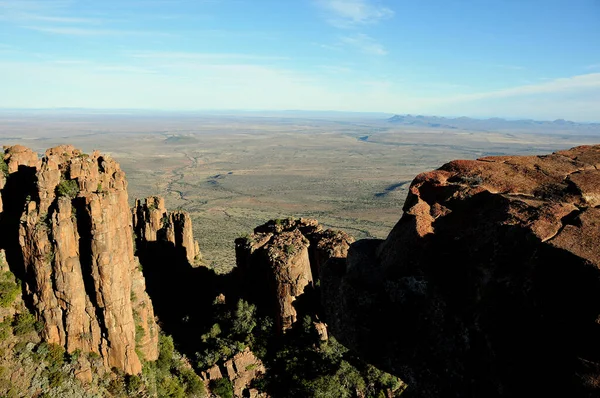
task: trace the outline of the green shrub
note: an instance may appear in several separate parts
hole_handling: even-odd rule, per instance
[[[256,326],[256,306],[247,302],[243,300],[239,300],[234,314],[234,318],[232,324],[232,333],[240,335],[249,335],[253,330]]]
[[[49,385],[52,388],[61,387],[67,378],[67,376],[64,372],[57,368],[50,368],[48,375]]]
[[[182,380],[185,386],[185,393],[189,396],[201,397],[205,396],[205,387],[203,382],[197,374],[191,369],[185,368],[180,370],[181,381]]]
[[[180,383],[178,377],[164,377],[158,384],[158,396],[160,397],[181,398],[185,398],[185,392],[183,387]]]
[[[124,396],[126,393],[126,388],[125,383],[123,378],[119,376],[115,378],[110,380],[107,387],[107,391],[114,396],[121,397],[119,396]]]
[[[135,396],[140,390],[142,386],[143,385],[142,380],[139,376],[135,375],[127,375],[125,378],[125,385],[127,393],[130,396]]]
[[[157,365],[160,370],[168,371],[171,367],[173,363],[173,358],[175,350],[173,341],[172,337],[162,334],[159,337],[159,356],[157,360]]]
[[[76,364],[78,361],[81,355],[81,350],[79,349],[77,349],[72,352],[68,354],[70,364]]]
[[[136,324],[135,335],[135,339],[137,344],[140,344],[141,340],[144,338],[146,333],[145,330],[141,324]]]
[[[0,341],[4,341],[5,340],[10,336],[12,335],[11,322],[10,318],[5,318],[3,322],[0,322]]]
[[[19,313],[14,316],[12,324],[14,334],[18,336],[26,334],[34,331],[38,332],[42,330],[43,326],[40,322],[37,322],[34,315],[30,313]]]
[[[17,280],[14,276],[11,271],[5,271],[0,277],[0,307],[6,308],[10,306],[14,301],[20,292],[20,285]]]
[[[290,244],[291,245],[285,245],[285,250],[286,254],[291,255],[293,255],[296,251],[296,249],[294,245]]]
[[[25,341],[19,341],[13,348],[13,352],[18,356],[28,356],[30,352],[29,348],[28,347],[28,343]]]
[[[48,353],[45,359],[51,366],[58,367],[62,366],[65,360],[65,349],[61,346],[57,344],[48,344]]]
[[[79,186],[76,180],[63,180],[57,185],[56,192],[59,197],[66,197],[72,199],[76,197],[79,193]]]
[[[211,381],[210,386],[212,392],[221,398],[233,398],[233,388],[231,383],[229,379],[225,378],[214,380]]]

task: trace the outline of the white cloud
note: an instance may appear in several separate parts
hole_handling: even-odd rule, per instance
[[[341,42],[345,44],[355,48],[366,54],[382,56],[388,54],[388,53],[384,46],[369,36],[365,34],[360,33],[355,35],[341,37]]]
[[[358,25],[373,24],[389,18],[393,17],[394,13],[391,9],[380,5],[370,0],[317,0],[317,4],[326,12],[326,18],[328,22],[334,26],[341,28],[346,28]]]

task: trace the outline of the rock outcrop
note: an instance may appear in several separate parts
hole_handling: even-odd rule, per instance
[[[143,244],[149,242],[164,241],[172,244],[176,251],[181,252],[191,266],[200,264],[202,258],[198,243],[194,238],[191,218],[188,213],[179,211],[172,212],[168,212],[165,206],[165,200],[161,197],[154,196],[146,198],[143,202],[137,199],[133,211],[133,218],[134,230],[139,241]]]
[[[60,146],[48,150],[40,163],[35,154],[22,147],[7,148],[5,154],[11,187],[7,183],[2,192],[3,199],[9,198],[12,206],[8,215],[6,205],[2,217],[3,227],[13,231],[19,241],[17,245],[7,247],[15,260],[11,267],[23,267],[19,272],[26,283],[26,299],[44,326],[41,337],[51,343],[63,345],[69,353],[78,350],[100,354],[107,368],[116,367],[130,374],[142,372],[138,352],[149,360],[156,359],[158,334],[151,301],[145,291],[144,279],[133,252],[133,233],[124,174],[115,161],[96,152],[89,156],[71,146]],[[25,192],[14,194],[18,187],[28,185],[31,181],[19,181],[18,172],[22,165],[35,171],[33,185]],[[14,223],[15,212],[20,222]]]
[[[585,146],[544,156],[509,156],[453,161],[434,171],[421,174],[412,181],[402,217],[385,241],[368,239],[351,245],[347,260],[329,261],[322,273],[322,297],[331,334],[372,362],[397,375],[409,384],[408,397],[505,397],[554,395],[591,397],[600,395],[600,176],[600,146]]]
[[[342,231],[323,230],[316,220],[308,219],[291,220],[291,219],[271,221],[256,228],[250,237],[236,239],[236,260],[238,268],[242,274],[242,279],[248,288],[251,300],[260,303],[262,308],[272,308],[276,330],[283,332],[290,328],[297,320],[296,299],[318,280],[319,270],[330,258],[345,257],[349,246],[354,240]]]
[[[28,167],[38,167],[40,163],[37,154],[30,149],[24,146],[18,145],[13,146],[5,147],[4,160],[6,162],[8,174],[11,174],[18,171],[19,167],[23,166]]]
[[[243,351],[238,353],[221,365],[215,365],[200,375],[207,385],[210,381],[226,377],[231,381],[233,389],[234,397],[239,398],[247,396],[245,394],[257,396],[261,395],[255,390],[250,389],[251,382],[256,378],[264,374],[266,370],[261,360],[252,353],[248,347]]]

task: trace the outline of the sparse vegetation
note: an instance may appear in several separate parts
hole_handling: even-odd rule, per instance
[[[40,322],[36,321],[34,314],[28,313],[21,313],[15,314],[12,324],[14,334],[18,336],[33,332],[38,332],[42,330],[43,326]]]

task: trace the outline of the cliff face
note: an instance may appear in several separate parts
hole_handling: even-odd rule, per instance
[[[600,146],[576,148],[545,156],[509,157],[488,157],[473,161],[454,161],[414,179],[404,207],[404,214],[385,241],[360,241],[351,246],[347,261],[330,261],[322,273],[323,300],[331,333],[363,356],[397,375],[409,384],[408,395],[423,397],[487,397],[540,396],[550,393],[567,396],[597,396],[600,392],[600,352],[597,342],[600,338],[600,169]]]
[[[10,212],[20,214],[18,229],[18,245],[6,249],[14,252],[12,267],[23,267],[21,273],[26,283],[26,298],[44,325],[42,337],[49,342],[62,345],[70,352],[77,350],[100,353],[107,368],[116,367],[132,374],[141,372],[141,363],[136,350],[148,360],[156,359],[158,332],[150,299],[146,293],[144,280],[133,252],[133,233],[124,174],[115,161],[96,152],[89,156],[70,146],[60,146],[48,150],[41,162],[33,162],[33,157],[20,148],[10,148],[6,151],[11,179],[15,181],[14,187],[5,186],[1,196],[9,199],[13,207]],[[10,164],[18,153],[20,161],[28,166],[35,163],[34,184],[23,198],[24,206],[21,213],[17,212],[19,195],[10,194],[20,185],[15,167]],[[11,229],[18,226],[9,223],[14,215],[7,214],[6,208],[1,221]]]
[[[160,197],[154,196],[145,199],[144,202],[136,199],[136,204],[133,210],[133,218],[134,230],[139,241],[143,243],[154,242],[161,240],[172,244],[176,251],[183,253],[190,265],[198,265],[202,258],[198,243],[194,238],[191,219],[188,213],[178,211],[172,212],[168,212],[166,208],[164,199]]]
[[[300,296],[318,280],[320,267],[331,257],[345,257],[348,248],[353,239],[341,231],[323,230],[316,220],[306,219],[292,220],[291,219],[271,221],[255,229],[253,234],[247,238],[236,239],[236,260],[238,268],[242,274],[242,279],[250,292],[250,300],[264,304],[264,308],[272,308],[276,329],[282,332],[288,329],[297,321],[298,313],[295,301]]]

